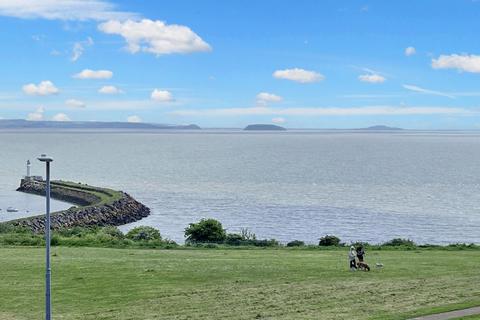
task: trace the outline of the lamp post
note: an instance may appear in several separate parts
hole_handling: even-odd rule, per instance
[[[45,162],[46,166],[46,205],[45,228],[46,254],[46,274],[45,278],[46,282],[45,285],[46,292],[45,293],[45,320],[51,320],[51,278],[50,255],[50,241],[51,237],[50,232],[50,163],[54,160],[43,153],[38,159],[40,162]]]

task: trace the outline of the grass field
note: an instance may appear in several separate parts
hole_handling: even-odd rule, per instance
[[[159,250],[55,247],[53,251],[53,301],[54,319],[302,319],[404,319],[414,315],[480,305],[480,250],[443,251],[439,250],[382,250],[369,252],[367,258],[370,263],[382,262],[385,267],[367,272],[349,272],[347,266],[347,249],[320,250],[316,249],[193,249]],[[24,247],[0,248],[0,319],[41,319],[43,314],[44,249]]]

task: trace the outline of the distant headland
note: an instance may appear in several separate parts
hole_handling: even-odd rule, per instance
[[[184,125],[171,125],[165,124],[143,123],[119,122],[84,121],[67,121],[63,122],[57,121],[30,121],[19,119],[4,119],[0,121],[0,129],[126,129],[149,130],[198,130],[202,129],[196,124]]]
[[[391,127],[383,125],[376,125],[365,128],[359,128],[354,130],[361,130],[378,131],[387,131],[400,130],[404,130],[404,129],[396,127]]]
[[[286,131],[287,129],[283,127],[277,125],[269,124],[252,124],[247,126],[242,130],[249,131]]]

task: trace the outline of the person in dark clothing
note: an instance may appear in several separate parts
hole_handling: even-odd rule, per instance
[[[364,262],[364,258],[365,252],[363,246],[362,247],[361,245],[356,248],[356,255],[358,259],[359,262]]]

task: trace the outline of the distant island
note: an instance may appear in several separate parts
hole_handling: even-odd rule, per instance
[[[277,125],[269,124],[251,124],[244,128],[243,130],[248,131],[286,131],[286,128]]]
[[[187,125],[172,125],[164,124],[142,123],[120,122],[80,121],[67,121],[63,122],[57,121],[30,121],[18,119],[4,119],[0,121],[0,129],[131,129],[154,130],[159,129],[182,130],[200,130],[201,128],[197,125],[193,124]]]
[[[403,130],[405,129],[395,127],[391,127],[383,125],[374,125],[376,126],[371,126],[366,128],[362,128],[356,129],[354,130],[363,130],[380,131],[386,131],[399,130]]]

